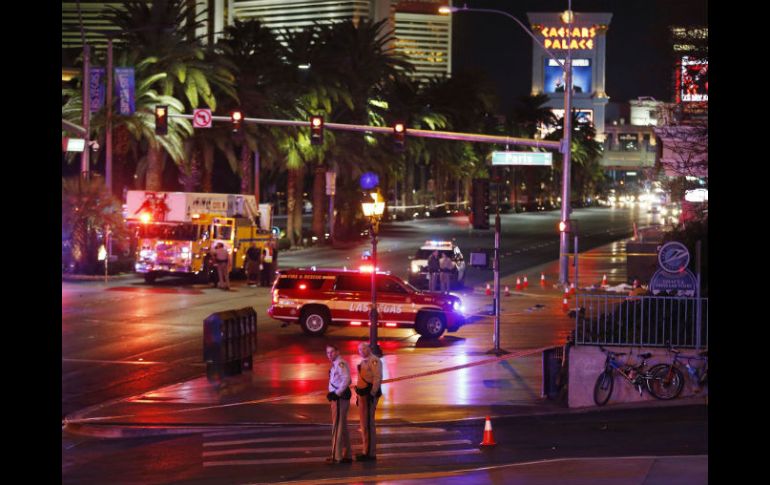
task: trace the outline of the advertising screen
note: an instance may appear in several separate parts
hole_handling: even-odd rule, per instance
[[[708,102],[708,60],[691,58],[684,55],[679,68],[678,85],[678,90],[679,97],[682,102]]]
[[[573,92],[578,93],[589,93],[593,90],[591,84],[592,76],[591,67],[589,59],[573,59],[572,63],[573,67]],[[544,93],[551,93],[564,92],[564,80],[563,71],[561,65],[552,58],[545,59],[544,82]]]

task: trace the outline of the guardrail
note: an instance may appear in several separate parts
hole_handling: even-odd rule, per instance
[[[708,346],[708,298],[644,296],[624,296],[597,294],[577,294],[576,305],[574,341],[576,345],[618,345],[664,347],[670,344],[676,347],[699,348]]]

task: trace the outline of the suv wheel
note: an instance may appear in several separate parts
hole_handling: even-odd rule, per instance
[[[300,318],[300,325],[305,333],[312,336],[319,336],[324,334],[329,324],[330,319],[328,310],[323,307],[316,306],[303,309]]]
[[[415,327],[418,333],[421,335],[431,339],[437,339],[444,333],[446,326],[444,316],[438,313],[426,313],[421,316]]]

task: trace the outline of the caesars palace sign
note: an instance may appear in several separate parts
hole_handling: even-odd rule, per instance
[[[607,26],[578,27],[574,27],[570,32],[568,28],[562,27],[553,27],[538,25],[532,26],[544,36],[544,46],[548,49],[573,49],[590,50],[594,48],[595,44],[594,39],[598,33],[606,31]]]

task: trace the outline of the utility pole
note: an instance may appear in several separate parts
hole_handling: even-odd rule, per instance
[[[82,122],[85,132],[85,146],[81,156],[81,179],[87,181],[90,179],[90,166],[89,159],[91,146],[90,145],[90,50],[85,38],[83,26],[80,2],[78,0],[77,4],[80,23],[81,34],[81,38],[83,45],[83,62],[82,87],[83,91],[82,96]]]
[[[105,168],[105,182],[108,192],[112,195],[112,180],[113,176],[112,157],[112,122],[113,70],[113,42],[111,37],[109,37],[107,51],[107,74],[106,113]]]

